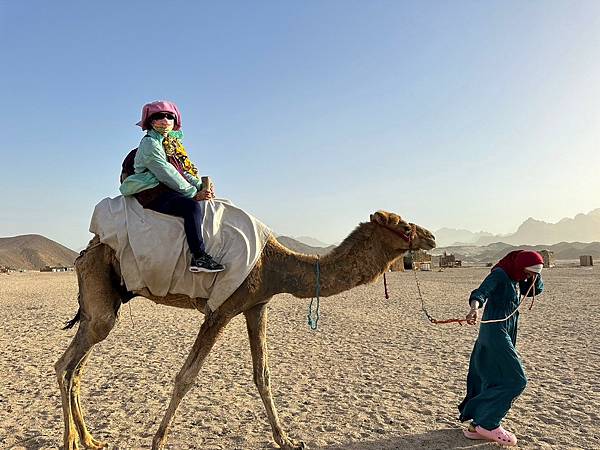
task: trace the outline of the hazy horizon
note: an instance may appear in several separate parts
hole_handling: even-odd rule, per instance
[[[0,30],[7,69],[0,73],[8,105],[0,109],[4,133],[1,168],[0,237],[37,233],[77,250],[89,241],[88,228],[93,208],[102,198],[117,196],[121,159],[138,144],[143,134],[136,126],[143,103],[162,98],[176,101],[182,111],[185,143],[194,162],[215,180],[218,196],[232,200],[278,233],[290,236],[309,236],[326,243],[338,242],[377,209],[390,210],[433,231],[445,228],[511,234],[528,216],[551,223],[599,208],[600,120],[600,3],[592,1],[382,2],[337,1],[288,3],[264,0],[255,2],[199,3],[170,3],[168,34],[148,31],[164,11],[151,2],[49,3],[39,1],[5,2],[0,5]]]
[[[9,238],[33,234],[45,237],[65,246],[70,249],[78,252],[87,246],[88,241],[94,236],[90,233],[88,239],[80,244],[82,245],[71,246],[47,234],[39,232],[31,232],[29,233],[21,233],[9,236],[0,236],[0,238]],[[313,240],[321,242],[323,246],[338,245],[354,228],[353,226],[339,241],[327,242],[310,235],[305,234],[294,236],[288,235],[284,233],[280,233],[276,230],[272,230],[279,236],[286,236],[303,242],[306,240]],[[503,234],[497,233],[489,233],[496,237],[506,237],[515,233],[518,230],[516,229]],[[451,230],[460,231],[467,231],[475,234],[489,232],[486,230],[471,230],[450,228]],[[535,220],[539,220],[548,223],[555,224],[561,221],[551,222],[536,218],[532,218]],[[436,232],[449,227],[442,227],[442,228],[431,231]],[[588,214],[595,210],[593,210],[578,214]],[[454,245],[452,244],[443,244],[442,247]],[[545,245],[542,243],[537,244],[526,244],[529,245]],[[305,242],[308,245],[313,245],[309,242]],[[567,219],[573,219],[573,217],[567,217]],[[526,217],[523,222],[528,219]]]

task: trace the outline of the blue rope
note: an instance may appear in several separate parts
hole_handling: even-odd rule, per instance
[[[317,254],[316,268],[316,307],[313,318],[313,302],[315,298],[311,298],[311,301],[309,305],[307,318],[309,326],[312,330],[316,330],[318,326],[319,315],[320,301],[319,297],[320,295],[320,268],[319,257]]]

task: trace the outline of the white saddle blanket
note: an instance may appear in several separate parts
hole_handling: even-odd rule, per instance
[[[192,273],[188,270],[191,256],[184,232],[183,219],[143,208],[134,197],[119,196],[115,198],[105,198],[95,207],[89,231],[99,236],[101,242],[106,244],[114,250],[119,261],[123,279],[128,290],[134,292],[147,288],[152,295],[183,294],[193,298],[208,298],[208,305],[213,312],[239,287],[257,262],[271,231],[258,220],[226,200],[215,200],[200,202],[203,209],[203,219],[202,234],[207,253],[227,268],[221,273]]]

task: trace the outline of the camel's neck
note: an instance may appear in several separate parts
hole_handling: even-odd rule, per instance
[[[398,251],[392,251],[383,247],[373,232],[374,225],[370,223],[365,223],[360,225],[337,247],[328,254],[319,259],[319,269],[320,296],[330,296],[373,281],[385,271],[393,260],[400,256],[404,252]],[[317,257],[286,252],[272,248],[274,254],[269,255],[265,273],[266,277],[265,282],[273,290],[272,294],[283,293],[289,293],[302,298],[314,297],[317,284],[316,268],[317,264]]]

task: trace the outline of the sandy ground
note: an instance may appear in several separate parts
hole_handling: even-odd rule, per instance
[[[385,300],[381,282],[321,300],[321,318],[318,331],[311,331],[306,324],[307,301],[280,294],[272,300],[270,310],[269,345],[273,393],[282,420],[291,437],[303,440],[314,450],[448,449],[499,448],[493,444],[467,441],[461,434],[456,406],[463,397],[469,356],[478,328],[453,325],[433,326],[422,317],[413,273],[394,273],[389,276],[391,299]],[[517,433],[521,449],[600,449],[600,272],[597,268],[554,268],[545,272],[546,292],[537,300],[533,310],[522,313],[518,346],[529,378],[529,386],[514,405],[504,425]],[[84,378],[81,396],[88,424],[96,438],[109,441],[111,449],[149,448],[171,394],[172,381],[193,342],[202,318],[199,313],[156,305],[138,297],[122,308],[120,320],[109,337],[95,348]],[[60,331],[62,322],[72,317],[76,310],[76,279],[74,273],[54,274],[29,273],[0,275],[0,307],[2,322],[0,337],[0,449],[55,449],[62,446],[62,413],[53,364],[66,348],[75,331]],[[252,382],[251,364],[243,318],[239,316],[230,324],[200,373],[198,382],[183,401],[171,430],[168,449],[275,449],[262,403]],[[465,314],[467,294],[483,279],[488,269],[465,268],[417,274],[430,312],[438,318]]]

